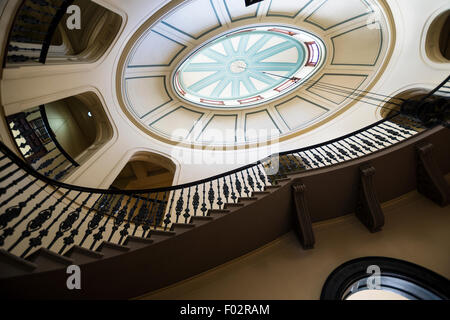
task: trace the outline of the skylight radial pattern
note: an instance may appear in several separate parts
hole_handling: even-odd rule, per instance
[[[204,45],[186,58],[175,71],[173,78],[173,86],[178,95],[185,100],[198,105],[219,108],[240,108],[262,103],[279,97],[293,90],[313,74],[321,65],[324,46],[320,39],[298,29],[274,26],[265,26],[237,30],[224,35]],[[311,52],[312,43],[316,44],[317,52]]]

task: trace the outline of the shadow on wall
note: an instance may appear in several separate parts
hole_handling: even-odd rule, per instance
[[[91,92],[87,92],[82,94],[45,104],[45,109],[50,127],[55,134],[58,141],[66,152],[79,163],[81,164],[85,161],[108,141],[111,139],[113,132],[112,128],[104,111],[101,103],[95,94]]]
[[[157,154],[146,152],[138,152],[132,156],[132,157],[119,174],[111,185],[111,188],[125,190],[158,188],[172,186],[176,168],[175,164],[169,159]]]
[[[430,27],[427,35],[426,44],[426,51],[428,56],[432,61],[440,63],[450,63],[450,10],[447,10],[436,18],[432,23]]]

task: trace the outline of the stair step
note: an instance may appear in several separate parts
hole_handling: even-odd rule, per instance
[[[133,236],[128,236],[124,243],[126,246],[131,248],[132,249],[137,249],[148,246],[149,245],[154,243],[154,241],[153,240],[149,238],[145,238]]]
[[[41,272],[48,271],[56,269],[64,268],[74,264],[73,260],[58,254],[49,250],[45,248],[41,248],[30,255],[25,259],[33,263],[37,266],[34,272]]]
[[[275,183],[280,183],[287,182],[293,180],[290,178],[282,178],[274,180],[277,182]]]
[[[256,197],[241,197],[243,198],[239,198],[238,201],[239,202],[255,201],[259,199]]]
[[[211,209],[209,210],[208,211],[208,215],[222,215],[230,213],[230,210],[216,209]]]
[[[244,204],[242,203],[229,203],[225,205],[225,209],[234,208],[240,208],[244,206]]]
[[[209,222],[214,220],[214,217],[210,216],[194,216],[192,217],[191,218],[190,223],[192,223],[198,226]]]
[[[33,272],[37,267],[35,264],[14,255],[3,249],[0,249],[0,278],[6,278],[13,277]]]
[[[95,251],[101,252],[105,257],[108,256],[108,257],[117,255],[126,252],[127,252],[131,249],[128,247],[109,242],[105,241],[97,248],[97,250]]]
[[[268,191],[256,191],[251,194],[254,196],[263,196],[268,195],[271,193]]]
[[[178,223],[173,223],[171,226],[171,231],[173,231],[177,230],[177,233],[184,232],[189,230],[195,228],[195,226],[194,224]]]
[[[98,252],[90,250],[86,248],[78,246],[79,245],[75,245],[69,249],[69,250],[63,255],[75,261],[75,264],[79,265],[80,264],[87,263],[101,259],[105,256],[104,255]]]
[[[170,238],[176,235],[176,233],[172,231],[154,230],[150,230],[149,233],[148,237],[153,240],[154,243]]]
[[[265,186],[264,189],[267,190],[273,190],[278,189],[282,186],[276,185],[273,185],[269,186]]]

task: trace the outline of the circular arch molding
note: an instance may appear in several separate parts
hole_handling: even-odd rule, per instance
[[[367,286],[367,280],[372,274],[369,267],[377,267],[380,272],[381,282],[380,281],[381,290],[388,291],[399,294],[407,299],[418,300],[428,299],[441,300],[446,300],[450,298],[450,281],[444,277],[430,270],[423,267],[406,261],[385,257],[363,257],[346,262],[333,271],[327,279],[323,287],[320,300],[343,300],[347,298],[352,294],[365,290],[370,290]]]
[[[276,2],[280,5],[283,0],[273,0],[270,7],[262,5],[247,9],[239,6],[237,1],[228,12],[224,8],[230,1],[195,0],[181,3],[177,1],[172,2],[154,14],[138,29],[125,46],[117,66],[116,91],[121,109],[134,125],[153,138],[167,144],[192,149],[216,150],[220,147],[233,150],[257,147],[261,143],[274,144],[294,138],[312,130],[335,118],[355,105],[355,101],[346,96],[324,92],[324,85],[337,85],[362,90],[371,90],[384,73],[392,56],[396,35],[396,30],[391,10],[384,0],[352,0],[355,5],[353,18],[349,20],[339,16],[335,19],[337,24],[327,25],[326,12],[335,11],[333,7],[326,6],[318,10],[320,0],[311,1],[296,19],[286,17],[282,19],[273,14]],[[321,69],[309,79],[308,83],[282,95],[261,105],[257,104],[242,108],[224,108],[208,105],[196,105],[180,98],[174,90],[172,76],[188,54],[219,37],[234,30],[252,27],[259,25],[281,25],[302,30],[320,38],[325,44],[327,54]],[[192,11],[200,22],[196,25],[183,23],[185,14]],[[222,140],[211,142],[212,129],[220,128],[224,133]],[[246,132],[259,132],[260,128],[278,133],[255,138]],[[375,39],[361,46],[357,57],[349,55],[357,51],[348,49],[368,39]],[[244,65],[239,61],[229,61],[235,71]],[[345,66],[346,72],[337,72],[335,66]],[[157,51],[151,50],[155,43],[161,43]],[[297,112],[303,113],[297,117],[291,116]],[[250,14],[246,10],[260,10]],[[225,133],[234,130],[234,135]],[[365,71],[361,73],[361,64]]]
[[[420,49],[423,60],[429,65],[435,68],[449,70],[450,70],[450,60],[448,56],[446,58],[440,47],[443,43],[445,47],[445,41],[443,31],[446,30],[447,38],[449,37],[450,27],[450,5],[445,5],[434,12],[428,19],[422,31],[421,43],[421,47]],[[447,54],[450,55],[449,47],[450,43],[447,39],[446,45]]]

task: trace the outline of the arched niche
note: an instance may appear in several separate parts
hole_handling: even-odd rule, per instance
[[[403,100],[418,100],[424,97],[429,94],[429,90],[421,88],[412,88],[414,89],[409,89],[397,94],[384,103],[384,104],[380,109],[380,114],[382,118],[386,118],[400,111],[400,106]]]
[[[76,0],[67,8],[57,1],[53,0],[42,2],[31,0],[25,0],[18,8],[12,23],[5,62],[5,66],[10,67],[18,65],[33,65],[39,62],[49,64],[63,64],[69,62],[93,62],[99,59],[109,49],[119,33],[123,23],[121,15],[91,0]],[[50,39],[49,48],[45,47],[49,38]],[[53,28],[53,22],[57,20],[57,26]],[[52,25],[48,25],[51,20]]]
[[[450,10],[446,10],[435,18],[431,24],[429,28],[427,33],[425,47],[428,58],[434,62],[441,63],[450,63]]]
[[[112,138],[113,130],[111,125],[100,101],[96,94],[92,92],[86,92],[81,94],[45,104],[45,111],[50,127],[54,133],[58,141],[66,152],[80,164],[84,163],[91,156],[107,142]]]
[[[176,169],[175,163],[170,159],[159,154],[141,151],[134,154],[123,168],[111,185],[111,188],[123,190],[148,189],[167,187],[172,185],[174,180]]]
[[[76,61],[87,61],[91,62],[96,60],[101,57],[110,46],[118,33],[122,24],[122,17],[116,13],[90,0],[75,0],[73,4],[80,8],[81,20],[81,28],[77,29],[69,30],[65,22],[58,25],[58,30],[56,36],[62,38],[62,44],[65,50],[64,55],[69,57],[69,60]],[[52,55],[48,56],[51,60]]]

